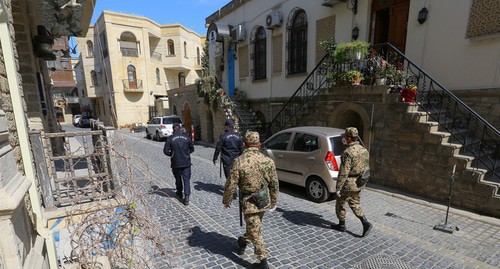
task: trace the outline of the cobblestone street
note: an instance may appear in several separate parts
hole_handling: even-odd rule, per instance
[[[349,209],[346,222],[347,232],[343,233],[330,229],[330,224],[337,223],[334,200],[319,204],[307,200],[304,189],[280,182],[280,195],[277,211],[265,214],[263,227],[266,246],[270,253],[269,262],[272,268],[500,268],[500,220],[455,209],[450,210],[448,224],[456,226],[457,230],[450,234],[432,229],[435,225],[444,222],[446,214],[446,206],[438,204],[371,184],[362,193],[362,207],[368,219],[375,226],[369,236],[361,238],[362,225]],[[162,152],[164,142],[146,140],[144,133],[131,133],[120,130],[117,134],[118,141],[123,139],[125,147],[147,163],[152,177],[137,180],[143,184],[157,190],[147,198],[154,217],[165,236],[172,240],[167,243],[173,247],[173,256],[157,258],[157,268],[245,268],[256,262],[251,245],[242,256],[236,254],[236,238],[244,233],[244,227],[239,226],[238,206],[235,200],[231,209],[224,209],[221,202],[225,179],[219,177],[219,166],[212,163],[213,147],[195,144],[195,151],[192,155],[192,192],[190,205],[186,206],[179,202],[175,195],[175,186],[168,159]]]

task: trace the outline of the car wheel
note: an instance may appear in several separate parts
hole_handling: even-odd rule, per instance
[[[146,137],[147,139],[151,139],[151,135],[147,130],[146,128]]]
[[[307,181],[306,188],[306,192],[310,200],[311,200],[315,202],[323,202],[327,200],[329,196],[329,192],[326,185],[321,178],[316,177],[312,177]]]
[[[156,131],[155,135],[154,140],[159,141],[160,141],[160,136],[158,131]]]

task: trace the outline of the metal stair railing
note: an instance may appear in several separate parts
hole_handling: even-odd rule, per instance
[[[292,121],[305,110],[305,107],[312,98],[319,93],[320,89],[325,88],[329,88],[332,81],[327,75],[332,67],[333,69],[333,58],[328,54],[326,54],[298,88],[288,101],[284,105],[280,111],[276,115],[270,123],[266,126],[268,135],[270,135],[288,127],[292,127]]]
[[[404,74],[406,78],[406,85],[413,84],[417,86],[416,103],[421,110],[427,113],[431,120],[436,122],[440,125],[438,129],[443,130],[451,134],[452,139],[449,143],[458,143],[462,145],[459,153],[475,157],[472,167],[476,169],[487,169],[488,179],[485,175],[485,180],[500,183],[500,132],[493,126],[446,88],[410,60],[400,51],[390,43],[373,45],[374,49],[387,60],[389,64],[396,66],[396,69]]]

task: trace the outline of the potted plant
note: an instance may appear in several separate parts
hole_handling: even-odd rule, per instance
[[[362,74],[360,71],[356,70],[350,70],[346,72],[344,76],[345,76],[345,81],[346,81],[352,85],[360,85],[361,81],[363,78]]]
[[[415,84],[411,84],[405,87],[404,87],[401,93],[402,98],[403,102],[411,103],[415,103],[415,100],[417,92],[417,87]]]
[[[337,62],[357,61],[361,60],[367,56],[369,51],[369,43],[362,41],[355,41],[351,42],[342,43],[336,46],[334,53],[334,57]]]

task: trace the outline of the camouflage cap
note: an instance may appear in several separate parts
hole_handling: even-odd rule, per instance
[[[345,129],[345,135],[351,137],[358,137],[358,131],[356,127],[349,127]]]
[[[258,132],[252,132],[250,131],[245,134],[245,143],[252,145],[258,144],[260,143],[260,139],[259,134]]]

